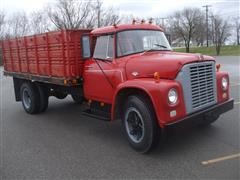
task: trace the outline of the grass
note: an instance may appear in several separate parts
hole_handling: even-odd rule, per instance
[[[236,46],[238,45],[231,45],[227,46],[223,46],[221,47],[220,56],[240,56],[240,45]],[[211,47],[196,47],[190,48],[190,53],[199,53],[207,55],[216,56],[216,51],[215,46]],[[174,51],[179,52],[186,52],[186,49],[184,48],[176,48],[178,49],[174,49]]]

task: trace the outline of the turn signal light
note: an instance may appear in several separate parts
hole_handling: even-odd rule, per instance
[[[136,20],[134,18],[132,21],[133,26],[136,22]]]
[[[90,105],[92,102],[93,101],[89,99],[88,101],[88,105]]]
[[[221,65],[219,64],[216,65],[217,72],[219,72]]]
[[[160,73],[159,72],[155,72],[154,75],[154,79],[158,81],[160,80]]]
[[[72,84],[77,84],[77,79],[73,79],[72,82]]]

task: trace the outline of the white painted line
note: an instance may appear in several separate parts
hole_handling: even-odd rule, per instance
[[[234,102],[234,105],[240,104],[240,102]]]
[[[206,165],[218,162],[231,159],[236,158],[240,158],[240,153],[236,154],[234,154],[222,157],[210,160],[201,162],[203,164],[201,165]]]

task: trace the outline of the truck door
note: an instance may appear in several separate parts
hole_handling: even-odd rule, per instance
[[[114,80],[115,70],[115,65],[113,61],[114,57],[114,35],[104,35],[102,36],[97,37],[96,42],[95,48],[93,53],[93,57],[85,61],[84,72],[83,79],[84,77],[84,94],[85,98],[89,99],[103,102],[111,104],[115,87]]]

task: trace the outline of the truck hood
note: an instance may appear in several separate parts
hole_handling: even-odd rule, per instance
[[[184,65],[190,63],[194,62],[214,60],[214,58],[212,57],[199,54],[181,53],[169,51],[165,51],[159,52],[148,52],[136,55],[129,57],[129,59],[126,64],[126,74],[128,79],[131,79],[147,77],[153,77],[154,72],[159,72],[161,78],[168,79],[175,79],[178,73]]]

